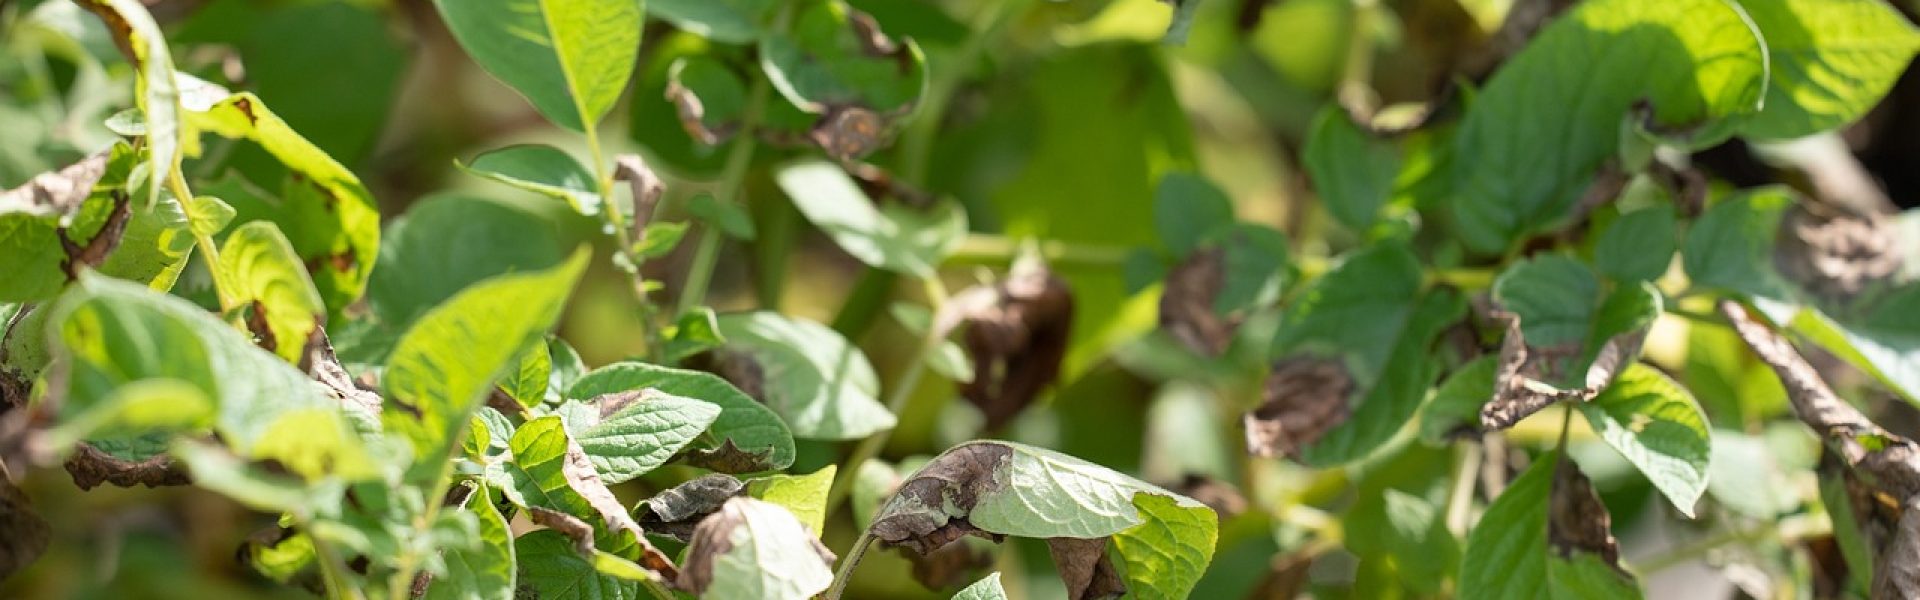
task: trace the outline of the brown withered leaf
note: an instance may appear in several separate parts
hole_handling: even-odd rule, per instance
[[[1271,563],[1267,574],[1256,588],[1246,596],[1247,600],[1291,600],[1300,596],[1310,579],[1309,570],[1313,563],[1314,555],[1305,553],[1294,553],[1276,557]]]
[[[629,183],[633,205],[631,228],[632,243],[637,245],[645,240],[645,229],[652,221],[654,212],[664,192],[665,185],[661,178],[646,164],[643,158],[635,154],[623,154],[615,157],[614,162],[615,167],[614,179]]]
[[[678,573],[670,558],[653,546],[644,535],[644,531],[600,478],[585,452],[577,442],[568,436],[568,446],[562,466],[562,474],[570,489],[584,499],[603,520],[611,531],[631,533],[641,557],[636,561],[641,566],[671,581]]]
[[[4,467],[0,467],[0,581],[4,581],[12,575],[33,562],[45,551],[50,541],[50,525],[33,510],[26,495],[15,486]]]
[[[1875,215],[1854,215],[1834,206],[1801,202],[1788,209],[1779,222],[1773,259],[1776,267],[1782,274],[1822,300],[1842,304],[1850,302],[1875,285],[1889,280],[1899,272],[1904,262],[1896,226],[1888,219]]]
[[[119,487],[131,487],[137,485],[144,485],[149,488],[190,484],[190,477],[184,467],[166,455],[158,455],[139,461],[130,461],[113,456],[87,443],[82,442],[76,445],[74,453],[63,464],[78,488],[88,490],[107,482]]]
[[[592,526],[575,516],[562,512],[537,506],[528,506],[527,511],[528,518],[535,524],[552,529],[566,536],[574,542],[576,552],[585,555],[591,555],[594,550],[594,530]]]
[[[130,203],[124,193],[116,191],[113,195],[113,206],[106,221],[84,245],[71,239],[66,226],[60,227],[55,231],[67,258],[61,265],[70,280],[78,279],[82,265],[92,268],[100,266],[117,247],[124,235],[131,214]]]
[[[1578,345],[1571,344],[1545,347],[1529,346],[1525,340],[1518,315],[1500,311],[1499,316],[1507,320],[1507,330],[1501,346],[1494,382],[1494,397],[1481,408],[1481,426],[1487,431],[1504,430],[1558,401],[1589,401],[1596,397],[1616,375],[1638,356],[1647,331],[1640,329],[1617,335],[1603,344],[1581,378],[1579,387],[1561,389],[1548,382],[1564,380],[1572,362],[1582,354]]]
[[[738,130],[740,124],[736,121],[730,121],[711,128],[706,123],[707,107],[697,93],[682,83],[676,73],[670,73],[663,95],[675,108],[678,119],[688,136],[699,143],[710,146],[717,145],[731,138]]]
[[[1245,511],[1248,506],[1248,502],[1242,493],[1230,483],[1206,475],[1189,473],[1183,479],[1179,485],[1170,486],[1174,491],[1198,501],[1212,509],[1220,521],[1224,522]]]
[[[718,510],[730,499],[745,494],[746,483],[725,473],[713,473],[690,480],[660,492],[650,499],[641,502],[634,512],[639,523],[651,533],[671,536],[686,542],[700,521]]]
[[[1107,538],[1092,539],[1066,538],[1047,538],[1047,547],[1066,586],[1069,600],[1092,600],[1118,597],[1126,593],[1124,581],[1107,557]]]
[[[752,473],[769,470],[774,467],[769,460],[772,454],[772,448],[755,451],[748,451],[741,448],[731,439],[727,439],[717,448],[701,448],[689,446],[679,456],[679,460],[685,464],[724,473]]]
[[[1317,440],[1326,432],[1344,422],[1351,415],[1348,399],[1356,387],[1351,374],[1338,360],[1311,356],[1296,356],[1276,361],[1265,381],[1262,404],[1243,417],[1248,453],[1264,457],[1282,456],[1297,457],[1301,449]]]
[[[842,162],[851,161],[864,157],[883,146],[888,136],[888,122],[883,116],[865,107],[849,106],[830,106],[808,133],[808,138],[830,156]]]
[[[1595,554],[1619,571],[1619,546],[1612,533],[1610,516],[1588,479],[1572,461],[1561,458],[1555,467],[1554,480],[1549,503],[1548,537],[1550,546],[1564,558],[1579,552]]]
[[[1875,598],[1920,598],[1920,498],[1910,498],[1902,503],[1901,516],[1895,526],[1890,540],[1880,547],[1874,567],[1870,597]]]
[[[821,561],[822,580],[805,584],[817,588],[808,593],[815,594],[824,590],[831,581],[830,573],[836,557],[786,509],[774,504],[745,497],[735,497],[727,500],[720,509],[700,521],[693,533],[685,555],[685,566],[675,582],[679,589],[698,595],[705,592],[714,581],[716,561],[734,549],[733,531],[741,527],[751,527],[751,542],[761,547],[790,544],[806,544]]]
[[[339,401],[345,410],[356,419],[377,423],[380,417],[383,402],[380,396],[373,391],[359,387],[338,359],[322,324],[317,321],[305,344],[301,358],[299,368],[326,388],[330,396]]]
[[[764,403],[765,393],[765,369],[751,353],[722,347],[696,355],[689,360],[688,367],[709,372],[722,378],[748,396]]]
[[[1207,356],[1220,356],[1226,349],[1241,319],[1223,317],[1214,308],[1215,301],[1225,284],[1224,251],[1220,246],[1195,250],[1169,272],[1159,303],[1159,325],[1167,333],[1192,350]]]
[[[888,507],[901,506],[921,509],[890,511],[875,518],[868,530],[884,545],[904,547],[924,555],[966,535],[974,535],[997,541],[1002,537],[972,527],[963,516],[954,518],[951,513],[967,514],[976,505],[982,492],[998,489],[1006,484],[995,477],[995,472],[1011,459],[1011,449],[998,444],[982,443],[962,446],[942,455],[922,468],[913,478],[902,484],[888,503]]]
[[[984,413],[986,431],[997,431],[1036,399],[1042,390],[1056,381],[1067,348],[1074,311],[1073,294],[1067,285],[1036,258],[1024,257],[1016,262],[1008,278],[996,284],[972,287],[954,296],[935,317],[935,334],[941,336],[964,324],[963,342],[969,356],[973,359],[975,370],[973,380],[959,384],[962,396]]]
[[[952,590],[977,580],[994,566],[997,555],[986,542],[969,543],[962,539],[957,543],[952,543],[924,555],[902,550],[901,554],[911,563],[911,573],[914,579],[930,590]]]
[[[23,212],[40,216],[62,216],[76,213],[91,194],[95,185],[107,171],[111,150],[105,150],[89,156],[57,171],[39,174],[18,187],[0,192],[0,212]]]

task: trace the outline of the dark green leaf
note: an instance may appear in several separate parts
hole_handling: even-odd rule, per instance
[[[1595,248],[1595,266],[1599,271],[1616,280],[1626,282],[1655,280],[1665,273],[1670,265],[1677,245],[1677,220],[1671,208],[1663,204],[1623,214],[1605,230]]]
[[[1401,150],[1391,141],[1379,138],[1354,123],[1346,111],[1338,105],[1329,105],[1316,117],[1303,150],[1303,161],[1326,209],[1340,222],[1356,232],[1367,233],[1393,194],[1402,163]]]

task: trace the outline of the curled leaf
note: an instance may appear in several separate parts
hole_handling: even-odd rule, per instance
[[[18,187],[0,192],[0,213],[20,212],[38,216],[53,216],[64,217],[76,213],[92,193],[95,184],[107,173],[111,150],[99,152],[57,171],[39,174]]]
[[[1124,582],[1106,556],[1107,544],[1105,539],[1062,538],[1047,539],[1049,552],[1067,588],[1068,598],[1072,600],[1088,600],[1119,597],[1127,592]]]
[[[997,284],[978,286],[960,292],[936,315],[934,330],[942,336],[961,325],[966,326],[962,341],[975,366],[972,379],[960,384],[961,395],[985,414],[987,431],[998,430],[1038,397],[1041,391],[1056,381],[1067,349],[1074,312],[1073,293],[1066,283],[1036,259],[1023,259],[1017,263],[1007,279]]]
[[[1621,333],[1603,343],[1593,357],[1577,387],[1562,389],[1548,383],[1565,379],[1567,366],[1581,354],[1577,345],[1564,344],[1534,348],[1527,344],[1518,315],[1505,313],[1508,323],[1507,332],[1502,344],[1495,373],[1493,399],[1481,407],[1481,426],[1487,430],[1503,430],[1560,400],[1590,401],[1600,393],[1624,367],[1636,359],[1647,332],[1644,328]]]
[[[762,41],[762,66],[772,84],[792,105],[806,112],[821,115],[809,136],[831,155],[844,161],[857,158],[879,147],[893,123],[911,113],[925,89],[927,77],[924,54],[912,40],[896,41],[882,32],[873,18],[838,1],[815,4],[799,13],[789,30],[772,35]]]
[[[1352,376],[1340,361],[1312,356],[1297,356],[1276,362],[1265,381],[1262,405],[1243,416],[1248,453],[1268,457],[1279,455],[1297,458],[1301,450],[1347,419],[1350,413],[1348,399],[1355,387]]]
[[[680,589],[715,600],[803,600],[826,590],[833,581],[832,564],[836,557],[787,510],[771,503],[749,498],[732,498],[695,528],[686,555],[686,565],[676,582]]]
[[[1593,553],[1625,575],[1619,564],[1619,546],[1611,531],[1611,518],[1586,475],[1571,460],[1560,460],[1555,468],[1553,486],[1551,491],[1548,520],[1549,545],[1564,558],[1572,558],[1575,552]]]
[[[746,490],[746,483],[730,475],[722,473],[713,473],[690,480],[658,493],[635,508],[635,515],[641,525],[654,534],[671,536],[687,542],[700,521],[721,508],[729,499],[742,495]]]
[[[1225,283],[1224,252],[1221,248],[1199,249],[1190,254],[1169,272],[1159,303],[1159,322],[1161,327],[1187,347],[1208,356],[1217,356],[1224,352],[1239,321],[1221,316],[1214,309],[1215,300]]]
[[[87,443],[79,443],[63,465],[77,486],[83,490],[89,490],[104,483],[110,483],[118,487],[131,487],[142,484],[150,488],[166,486],[186,485],[191,481],[186,470],[168,455],[160,454],[136,461],[115,456]]]
[[[973,580],[980,572],[990,569],[994,566],[997,554],[986,542],[970,543],[963,542],[945,546],[923,555],[911,552],[901,552],[911,564],[911,573],[914,579],[930,590],[950,589]]]

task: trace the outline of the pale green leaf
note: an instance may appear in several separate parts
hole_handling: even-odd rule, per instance
[[[823,325],[769,311],[721,315],[718,320],[719,331],[726,340],[719,351],[728,360],[749,360],[758,366],[760,399],[785,421],[797,438],[834,440],[857,439],[894,426],[896,419],[877,398],[880,389],[876,373],[864,354],[834,330]]]
[[[382,382],[389,394],[384,420],[388,430],[410,441],[417,459],[414,477],[430,480],[439,472],[439,457],[447,457],[461,442],[470,417],[493,387],[493,382],[510,367],[515,356],[554,325],[573,286],[584,269],[588,253],[582,249],[561,266],[552,269],[496,277],[471,286],[420,318],[401,338],[388,361]]]
[[[743,393],[721,378],[708,373],[670,368],[635,362],[623,362],[605,366],[588,373],[567,389],[564,395],[567,399],[582,400],[610,393],[651,388],[673,395],[712,403],[721,409],[709,430],[710,440],[697,441],[691,446],[704,450],[719,450],[726,441],[747,452],[765,454],[764,462],[747,472],[783,469],[792,464],[795,456],[793,438],[785,423],[764,405]]]
[[[776,474],[748,481],[747,492],[749,496],[781,506],[793,513],[808,530],[816,535],[823,533],[828,495],[837,469],[837,465],[830,465],[808,475],[792,475]]]
[[[1744,136],[1767,139],[1791,139],[1833,129],[1855,121],[1880,102],[1907,67],[1920,45],[1920,34],[1895,7],[1877,0],[1740,0],[1740,4],[1764,36],[1771,69],[1764,109],[1741,128]]]
[[[951,600],[1007,600],[1007,595],[1001,584],[1001,573],[995,572],[964,588],[953,596]]]
[[[630,78],[639,51],[644,0],[436,0],[435,5],[460,44],[482,68],[526,97],[540,113],[559,126],[582,132],[596,125],[618,99]]]
[[[226,202],[216,197],[201,195],[193,198],[186,203],[186,212],[195,216],[190,221],[191,231],[196,235],[212,237],[223,231],[233,220],[236,215],[236,210]]]
[[[267,324],[260,343],[294,365],[302,360],[306,343],[313,331],[323,324],[327,309],[290,243],[272,222],[254,221],[241,226],[228,236],[220,251],[219,275],[239,305],[250,305],[254,318]]]
[[[1654,484],[1682,514],[1693,517],[1694,506],[1707,486],[1711,444],[1706,418],[1691,394],[1676,382],[1648,365],[1634,364],[1625,369],[1611,385],[1591,401],[1577,404],[1590,426],[1600,438],[1618,451]]]
[[[176,175],[182,159],[182,144],[186,129],[182,121],[181,92],[165,36],[145,6],[136,0],[81,0],[79,4],[93,12],[106,22],[109,30],[123,37],[121,47],[136,68],[135,103],[143,114],[146,133],[145,144],[148,149],[149,185],[148,206],[158,202],[166,182]]]
[[[63,418],[59,424],[45,432],[47,447],[64,450],[90,438],[132,437],[156,432],[187,433],[206,428],[212,424],[216,409],[213,402],[197,387],[184,381],[162,377],[156,377],[136,381],[120,386],[83,412]]]
[[[682,580],[705,581],[705,585],[695,584],[701,598],[716,600],[806,600],[826,590],[834,580],[830,554],[792,513],[778,505],[750,498],[732,498],[719,511],[704,519],[693,535]]]
[[[283,474],[270,472],[249,464],[216,445],[208,442],[182,441],[173,447],[172,454],[185,464],[196,486],[221,494],[255,510],[275,513],[286,512],[308,518],[339,500],[345,489],[336,482],[310,487],[298,479]]]
[[[1493,75],[1468,109],[1457,138],[1456,189],[1451,213],[1454,230],[1471,249],[1485,253],[1499,253],[1523,236],[1564,222],[1597,169],[1616,153],[1623,121],[1634,116],[1634,105],[1645,101],[1652,107],[1652,126],[1686,137],[1690,145],[1714,143],[1730,132],[1733,118],[1757,111],[1767,86],[1767,57],[1757,32],[1735,4],[1721,0],[1602,0],[1583,2],[1549,24]]]
[[[1112,542],[1125,569],[1130,598],[1180,600],[1186,598],[1207,568],[1217,541],[1218,518],[1210,508],[1183,505],[1177,497],[1139,492],[1134,497],[1134,504],[1146,522],[1115,534]]]
[[[599,401],[570,401],[554,412],[565,419],[568,432],[581,446],[603,481],[610,485],[624,482],[657,469],[689,444],[697,440],[721,414],[720,406],[709,402],[653,391],[643,391],[602,396]]]
[[[550,352],[546,340],[543,338],[535,340],[522,349],[515,361],[515,366],[499,381],[499,387],[524,408],[540,406],[545,400],[551,378],[552,365]]]
[[[470,164],[455,164],[467,172],[511,186],[568,202],[577,211],[584,215],[591,216],[598,214],[603,202],[591,171],[565,152],[551,146],[526,144],[510,146],[486,152],[474,158]]]
[[[871,266],[918,277],[931,276],[968,230],[965,212],[954,202],[943,201],[928,209],[920,209],[893,202],[878,207],[842,168],[826,161],[809,160],[781,167],[775,179],[802,214],[852,256]]]

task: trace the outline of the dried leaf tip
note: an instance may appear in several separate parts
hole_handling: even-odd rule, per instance
[[[1303,355],[1283,359],[1274,364],[1264,384],[1262,405],[1243,416],[1248,453],[1261,457],[1284,456],[1297,458],[1302,450],[1316,441],[1327,432],[1345,422],[1351,413],[1349,398],[1356,388],[1352,375],[1342,363],[1335,359]]]

